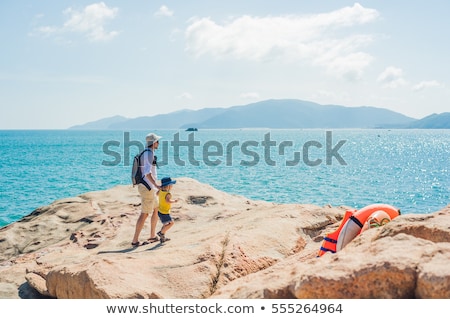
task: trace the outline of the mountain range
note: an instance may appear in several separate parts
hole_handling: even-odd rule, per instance
[[[336,105],[323,105],[308,101],[289,99],[272,99],[249,104],[224,108],[205,108],[198,110],[190,110],[186,109],[165,114],[132,118],[117,116],[106,118],[80,125],[73,126],[68,129],[89,130],[130,130],[161,129],[185,129],[191,127],[207,129],[248,128],[377,128],[450,128],[450,112],[430,115],[422,119],[416,119],[387,109],[369,106],[351,107]]]

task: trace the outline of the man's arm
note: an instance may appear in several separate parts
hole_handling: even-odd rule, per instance
[[[146,174],[147,179],[154,185],[159,189],[162,188],[158,185],[157,184],[151,173],[147,173],[149,174]]]

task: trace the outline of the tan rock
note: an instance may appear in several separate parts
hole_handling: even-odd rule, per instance
[[[227,194],[190,178],[178,178],[172,194],[182,200],[173,206],[174,226],[167,235],[172,240],[164,244],[156,243],[133,248],[131,242],[140,209],[140,203],[136,188],[121,185],[108,190],[88,193],[72,198],[59,200],[0,230],[0,249],[4,252],[0,258],[0,298],[33,298],[50,296],[54,298],[387,298],[448,298],[450,274],[446,267],[450,256],[450,208],[431,214],[401,216],[381,228],[368,230],[356,238],[339,253],[315,258],[324,234],[338,226],[346,208],[339,207],[292,204],[279,204],[251,200],[241,196]],[[149,237],[149,219],[141,235],[141,242]]]
[[[31,272],[26,274],[25,277],[26,280],[32,288],[33,287],[40,295],[47,296],[51,296],[47,289],[46,279],[43,277],[35,273]]]
[[[305,298],[309,299],[322,298],[450,298],[450,269],[446,266],[450,260],[450,243],[447,239],[445,229],[450,230],[450,212],[448,206],[445,210],[433,214],[409,216],[401,216],[381,228],[369,230],[356,238],[341,251],[335,254],[328,253],[320,258],[299,261],[297,256],[287,258],[269,269],[235,281],[215,293],[214,298]],[[422,234],[416,238],[414,234]],[[289,274],[282,276],[281,272]]]

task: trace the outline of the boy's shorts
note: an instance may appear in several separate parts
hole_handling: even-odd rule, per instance
[[[163,224],[164,225],[169,223],[173,221],[171,215],[169,214],[163,214],[159,212],[158,211],[158,215],[160,219],[160,220]]]

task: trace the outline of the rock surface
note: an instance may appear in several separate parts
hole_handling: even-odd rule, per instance
[[[173,206],[174,225],[167,235],[171,240],[163,244],[159,242],[133,248],[131,242],[136,221],[140,212],[140,202],[136,188],[120,185],[108,190],[86,193],[77,197],[62,199],[39,209],[17,222],[0,229],[0,298],[273,298],[450,298],[450,205],[432,214],[401,215],[383,227],[368,230],[357,237],[340,252],[315,258],[324,236],[338,227],[347,207],[322,207],[304,204],[279,204],[253,200],[219,191],[210,186],[189,178],[179,178],[173,190],[173,196],[182,199]],[[149,237],[149,217],[141,236],[141,242]]]

